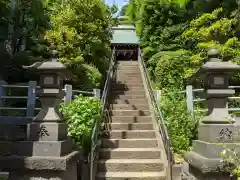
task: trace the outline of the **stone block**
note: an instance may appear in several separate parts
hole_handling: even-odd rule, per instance
[[[68,166],[67,170],[63,171],[11,171],[10,173],[9,180],[77,180],[77,164],[75,163],[73,163]]]
[[[189,163],[189,167],[191,166],[198,169],[200,172],[204,174],[212,172],[221,172],[219,171],[223,170],[223,163],[221,163],[221,159],[219,158],[212,159],[204,157],[204,156],[198,154],[198,153],[192,151],[190,152],[185,153],[185,161]]]
[[[31,141],[62,141],[67,139],[67,125],[64,123],[30,123],[32,124],[28,124],[28,131],[29,135],[28,139]]]
[[[62,141],[34,141],[36,142],[28,141],[0,141],[0,155],[9,156],[9,155],[24,156],[49,156],[58,157],[63,156],[71,152],[72,150],[72,144],[71,140],[66,140]]]
[[[75,151],[61,157],[43,156],[30,156],[32,157],[24,156],[18,156],[14,155],[4,156],[0,156],[0,168],[9,172],[14,171],[21,171],[26,170],[30,171],[32,170],[42,172],[42,170],[51,171],[66,171],[70,163],[77,162],[81,157],[81,152],[77,151]]]
[[[207,158],[196,153],[192,151],[186,153],[185,156],[186,161],[189,163],[189,169],[188,169],[190,174],[193,175],[194,179],[199,180],[237,180],[236,177],[231,177],[229,172],[226,172],[225,167],[224,169],[224,164],[222,163],[220,158]]]
[[[223,142],[227,143],[228,142],[239,142],[240,144],[240,125],[238,124],[210,124],[212,125],[204,124],[200,124],[198,130],[198,139],[201,141],[206,141],[216,143]]]
[[[174,164],[172,167],[172,175],[174,180],[182,180],[181,175],[182,171],[182,167],[183,168],[181,164]]]
[[[203,141],[195,140],[193,143],[193,151],[207,158],[220,158],[220,154],[226,147],[231,149],[233,148],[237,150],[238,151],[240,151],[240,143],[212,143]]]
[[[58,157],[63,156],[71,152],[72,148],[72,142],[69,140],[65,140],[63,141],[39,141],[33,142],[33,151],[32,155],[35,156],[47,156]]]

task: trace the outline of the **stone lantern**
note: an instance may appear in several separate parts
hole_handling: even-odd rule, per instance
[[[232,96],[236,92],[232,89],[229,89],[229,80],[232,74],[240,71],[240,66],[231,62],[224,62],[218,58],[219,54],[219,51],[215,49],[210,49],[208,52],[209,61],[202,66],[196,74],[195,76],[199,76],[204,81],[204,85],[207,107],[208,105],[208,115],[201,120],[198,129],[198,140],[193,140],[193,146],[192,151],[185,153],[185,159],[189,165],[189,172],[198,180],[229,180],[231,179],[228,172],[225,171],[224,165],[221,161],[220,153],[226,148],[234,148],[239,149],[240,137],[239,139],[240,126],[239,124],[229,120],[228,103],[228,97]],[[238,137],[234,135],[238,135]]]
[[[229,89],[229,80],[231,75],[237,72],[240,72],[240,66],[231,62],[224,62],[220,59],[218,57],[220,52],[216,49],[210,49],[208,52],[209,61],[203,65],[200,69],[196,74],[197,75],[198,75],[203,79],[204,83],[204,87],[206,95],[207,102],[208,108],[208,116],[203,119],[202,122],[205,123],[229,123],[228,116],[229,118],[228,107],[228,97],[233,95],[236,91],[232,89]]]
[[[39,84],[40,88],[39,90],[38,88],[36,93],[41,101],[42,107],[38,114],[33,120],[34,123],[30,124],[28,133],[29,140],[37,140],[56,141],[67,138],[67,127],[63,120],[62,116],[59,112],[58,107],[62,100],[65,94],[62,83],[67,77],[71,73],[68,73],[67,68],[61,62],[57,61],[57,51],[52,51],[52,57],[49,61],[41,62],[37,62],[30,66],[24,66],[25,69],[31,70],[36,72],[40,76],[40,80]],[[46,123],[42,124],[39,128],[39,123]],[[49,126],[49,130],[48,132],[46,126]],[[52,131],[52,134],[49,132]]]
[[[48,61],[42,62],[38,62],[30,66],[24,67],[25,68],[34,71],[40,75],[40,80],[39,84],[40,88],[36,92],[42,104],[42,108],[38,114],[28,126],[27,135],[28,133],[28,139],[23,141],[8,141],[0,142],[5,147],[0,149],[1,154],[0,157],[0,167],[9,172],[9,180],[52,180],[77,180],[77,162],[81,156],[81,151],[74,151],[72,147],[72,141],[67,136],[67,126],[64,122],[63,119],[58,110],[58,106],[62,100],[64,95],[62,84],[62,80],[65,79],[68,73],[66,67],[56,59],[56,51],[53,51],[53,57]],[[8,155],[6,156],[6,151]]]
[[[65,94],[62,86],[62,82],[70,73],[67,72],[67,68],[60,62],[57,59],[57,51],[52,51],[52,58],[48,61],[42,62],[38,62],[30,66],[24,66],[25,69],[32,70],[40,75],[39,89],[37,89],[36,93],[41,101],[42,107],[38,114],[28,126],[28,140],[20,143],[18,147],[20,152],[24,152],[23,157],[17,157],[15,161],[17,166],[10,170],[11,180],[20,179],[34,179],[38,180],[43,179],[54,179],[65,180],[69,179],[73,180],[77,180],[77,161],[79,158],[81,153],[78,151],[74,151],[72,147],[72,142],[67,135],[67,125],[64,123],[63,118],[59,112],[58,108]],[[20,163],[19,158],[21,161],[24,158],[24,163]]]

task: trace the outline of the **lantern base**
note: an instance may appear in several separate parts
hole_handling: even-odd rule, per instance
[[[189,170],[192,175],[198,180],[231,180],[232,178],[229,173],[224,163],[222,163],[220,154],[223,150],[228,149],[234,149],[239,152],[240,148],[240,124],[206,124],[200,123],[198,131],[198,140],[193,140],[192,151],[185,154],[185,159],[189,164]]]
[[[191,152],[187,152],[185,155],[185,159],[189,166],[188,172],[195,178],[192,179],[201,180],[235,180],[235,178],[230,176],[230,173],[224,168],[224,164],[222,163],[220,158],[215,159],[207,158],[199,154],[192,151]]]
[[[77,180],[77,160],[79,160],[81,156],[81,153],[75,151],[63,157],[41,156],[34,156],[30,157],[22,156],[0,156],[0,166],[4,171],[8,171],[9,173],[9,180],[50,180]]]

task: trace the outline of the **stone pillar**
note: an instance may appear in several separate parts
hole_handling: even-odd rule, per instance
[[[28,141],[16,142],[10,147],[17,149],[13,150],[19,152],[12,153],[10,157],[5,157],[5,162],[4,169],[10,172],[10,180],[77,180],[77,161],[79,158],[79,152],[72,150],[72,142],[67,136],[67,127],[61,115],[58,110],[58,106],[63,99],[64,93],[62,85],[62,81],[65,77],[67,70],[64,65],[56,60],[56,52],[53,52],[53,56],[52,60],[44,62],[38,62],[30,66],[24,68],[36,71],[40,76],[40,89],[36,92],[41,100],[42,108],[38,115],[34,118],[32,123],[28,124]]]
[[[234,94],[236,92],[232,89],[229,89],[229,81],[230,75],[240,70],[240,66],[237,65],[230,62],[222,62],[219,58],[218,60],[219,52],[215,49],[211,49],[208,54],[210,60],[200,68],[196,75],[201,77],[203,79],[207,104],[208,106],[208,115],[201,120],[198,130],[198,140],[193,141],[193,147],[192,151],[185,154],[185,159],[189,164],[189,171],[196,179],[201,180],[226,180],[230,179],[229,173],[225,172],[223,165],[221,162],[220,152],[227,147],[223,147],[223,142],[226,143],[228,148],[240,148],[239,144],[240,140],[233,134],[238,134],[240,127],[240,125],[229,119],[228,106],[228,97]]]

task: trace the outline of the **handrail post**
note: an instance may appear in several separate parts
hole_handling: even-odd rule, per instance
[[[5,88],[2,86],[8,84],[6,81],[2,80],[0,80],[0,97],[5,96],[6,95]],[[5,99],[0,98],[0,107],[4,107],[5,101]],[[2,113],[2,111],[0,111],[1,115]]]
[[[94,97],[100,99],[101,97],[101,90],[99,89],[93,89],[93,91]]]
[[[4,99],[1,98],[3,95],[4,97],[5,92],[4,88],[1,83],[0,85],[0,107],[4,107]],[[0,112],[1,116],[2,114],[2,109]]]
[[[36,95],[36,91],[35,93],[37,85],[36,81],[29,81],[28,92],[27,108],[26,117],[34,117],[35,111]]]
[[[64,100],[65,105],[66,104],[70,102],[71,102],[72,98],[72,85],[66,84],[65,84],[64,88],[66,95],[65,93]]]
[[[188,111],[192,114],[194,113],[194,109],[193,94],[193,86],[191,85],[187,85],[186,87],[186,91],[187,103],[187,107]]]
[[[161,100],[161,90],[157,90],[156,93],[156,100],[159,101]]]

